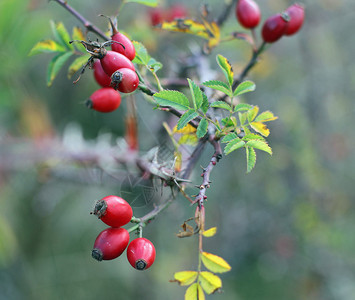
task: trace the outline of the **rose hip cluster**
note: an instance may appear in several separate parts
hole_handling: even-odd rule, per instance
[[[128,231],[121,227],[129,223],[133,215],[132,207],[123,199],[117,196],[111,195],[103,198],[96,203],[93,213],[107,225],[110,227],[102,231],[95,240],[92,252],[92,257],[98,261],[115,259],[121,255],[127,247],[127,258],[130,264],[137,270],[144,270],[149,268],[154,262],[156,254],[155,248],[151,241],[142,237],[134,239],[130,244],[129,241],[130,237]]]
[[[97,83],[102,87],[94,92],[86,102],[88,107],[97,111],[107,113],[115,110],[121,105],[121,97],[120,93],[130,93],[134,91],[138,88],[139,78],[135,71],[135,67],[132,61],[135,57],[135,49],[133,44],[130,39],[123,34],[119,32],[110,20],[112,28],[112,33],[111,40],[102,44],[95,42],[90,42],[80,41],[91,55],[89,62],[94,71],[94,77]],[[104,46],[111,45],[111,50],[106,50]]]
[[[266,43],[273,43],[280,39],[284,35],[288,36],[294,34],[299,31],[303,24],[305,14],[303,5],[299,3],[295,3],[289,7],[283,12],[274,15],[265,20],[261,32],[262,39]],[[261,13],[258,4],[253,0],[239,0],[236,7],[236,16],[239,22],[244,28],[253,29],[259,24],[261,17]]]

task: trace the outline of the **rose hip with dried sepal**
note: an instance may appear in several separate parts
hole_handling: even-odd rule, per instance
[[[286,31],[289,19],[289,17],[287,13],[279,13],[268,18],[264,23],[261,34],[264,41],[264,42],[268,43],[272,43],[277,41],[278,40],[283,36]]]
[[[154,246],[152,242],[145,238],[136,238],[128,245],[127,252],[127,258],[132,267],[138,270],[145,270],[149,268],[154,262],[156,255],[156,251]]]
[[[114,89],[119,91],[123,93],[130,93],[136,90],[138,86],[139,82],[139,80],[138,76],[135,71],[132,70],[128,68],[123,68],[114,72],[111,77],[111,85]]]
[[[111,196],[107,196],[96,202],[95,207],[93,213],[95,215],[100,219],[106,224],[112,227],[120,227],[130,222],[133,215],[132,209],[128,202],[120,197],[113,195],[109,195]]]
[[[123,228],[111,228],[111,227],[102,231],[97,237],[94,243],[92,253],[92,257],[98,261],[107,260],[111,260],[116,258],[122,254],[126,248],[129,242],[129,234],[127,230]]]
[[[303,5],[299,3],[295,3],[286,9],[285,12],[289,15],[290,19],[285,33],[283,34],[289,36],[294,34],[298,32],[301,28],[303,24],[305,15],[304,9]]]
[[[135,48],[131,40],[125,35],[117,30],[116,26],[115,26],[110,18],[104,15],[99,15],[105,17],[109,20],[111,27],[112,31],[111,40],[115,41],[117,43],[112,43],[111,47],[112,51],[118,52],[118,53],[122,54],[132,61],[135,57],[136,53]]]
[[[104,87],[100,89],[95,91],[86,102],[86,106],[91,109],[93,109],[100,112],[106,113],[111,112],[115,110],[120,106],[121,102],[121,95],[111,87]]]

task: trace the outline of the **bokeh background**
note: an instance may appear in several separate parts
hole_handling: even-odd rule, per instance
[[[271,110],[280,118],[270,124],[271,134],[268,139],[275,153],[272,157],[259,152],[256,168],[247,175],[244,153],[240,151],[222,159],[211,175],[213,181],[206,206],[208,227],[218,226],[218,235],[205,241],[204,250],[224,257],[232,265],[232,271],[221,275],[223,282],[222,292],[206,298],[211,299],[269,300],[280,299],[355,300],[355,206],[354,99],[355,73],[354,52],[355,42],[353,38],[355,3],[351,0],[306,0],[306,22],[298,35],[282,39],[270,47],[247,78],[256,82],[257,90],[242,99],[265,110]],[[124,134],[124,118],[127,108],[124,100],[120,109],[111,114],[100,114],[86,109],[82,103],[97,87],[89,69],[74,87],[63,69],[49,89],[46,85],[46,69],[52,55],[27,56],[36,41],[52,38],[49,20],[62,21],[68,29],[82,25],[55,2],[32,0],[2,0],[0,4],[0,53],[1,57],[0,94],[0,300],[29,299],[182,299],[186,289],[168,281],[175,271],[195,269],[197,264],[197,238],[178,239],[175,235],[183,221],[194,215],[194,209],[181,197],[144,230],[144,235],[153,241],[157,249],[157,258],[153,267],[145,272],[134,271],[123,256],[113,261],[99,263],[91,258],[90,252],[95,238],[105,226],[89,214],[95,201],[109,194],[121,194],[123,181],[128,179],[123,171],[116,179],[88,163],[74,163],[55,152],[43,153],[49,143],[55,148],[58,143],[77,155],[86,149],[104,151]],[[165,65],[159,76],[171,76],[176,71],[179,60],[202,45],[202,41],[191,36],[151,31],[147,8],[136,4],[127,4],[118,25],[135,39],[146,45],[152,55]],[[141,150],[146,151],[157,145],[167,146],[160,123],[168,118],[163,112],[155,111],[141,96],[137,95],[138,118]],[[117,10],[119,1],[87,1],[71,0],[70,4],[102,29],[106,29],[106,20],[96,16],[100,13],[108,15]],[[249,58],[250,50],[247,44],[240,41],[232,41],[223,44],[211,53],[210,66],[216,70],[215,54],[220,53],[229,58],[237,74]],[[212,14],[219,16],[222,1],[181,1],[188,9],[190,16],[197,16],[201,5],[208,2]],[[258,1],[265,19],[288,6],[293,2],[284,0]],[[159,198],[160,188],[149,186],[154,197],[133,204],[135,215],[140,216],[150,210]],[[224,33],[241,30],[232,13],[223,29]],[[198,163],[205,166],[213,150],[209,147]],[[200,181],[198,169],[191,180],[197,185]],[[174,1],[165,1],[160,4],[168,8]]]

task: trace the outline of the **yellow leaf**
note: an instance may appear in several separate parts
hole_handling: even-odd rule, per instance
[[[165,30],[171,31],[180,32],[191,34],[201,37],[208,40],[207,48],[210,50],[214,47],[219,44],[220,40],[220,28],[216,22],[209,22],[203,18],[203,22],[201,23],[191,19],[178,19],[171,22],[163,22],[160,27]]]
[[[184,145],[182,144],[189,145],[196,145],[198,141],[198,139],[196,135],[188,134],[189,135],[185,135],[181,136],[181,137],[178,142],[179,145]]]
[[[52,40],[43,40],[45,41],[38,42],[31,50],[29,54],[29,56],[40,53],[47,52],[64,52],[65,50],[65,48],[63,46],[56,42]]]
[[[182,271],[180,272],[176,272],[174,275],[174,279],[182,286],[190,285],[191,284],[196,280],[197,276],[197,272],[195,271]]]
[[[259,107],[258,106],[254,106],[253,109],[252,109],[247,112],[248,120],[250,122],[254,120],[257,115],[259,111]]]
[[[222,287],[222,283],[221,279],[217,276],[211,273],[212,272],[202,271],[204,272],[200,272],[200,275],[199,280],[201,285],[203,289],[207,294],[211,294],[213,293]]]
[[[217,231],[217,227],[213,227],[209,229],[204,231],[202,234],[203,234],[203,236],[207,237],[211,237],[215,235]]]
[[[175,165],[174,167],[176,172],[180,172],[181,171],[182,163],[182,155],[180,151],[176,151],[174,152],[175,160]]]
[[[198,283],[193,283],[186,291],[185,296],[185,300],[205,300],[205,296],[201,287]]]
[[[192,124],[186,124],[188,125],[183,128],[179,130],[177,130],[177,124],[173,129],[173,133],[189,134],[194,133],[196,132],[196,128],[191,125]]]
[[[250,126],[257,132],[261,134],[266,137],[270,134],[270,131],[264,123],[260,122],[254,122],[250,123]]]
[[[231,266],[222,258],[216,255],[210,253],[204,252],[202,252],[202,260],[206,268],[213,272],[218,273],[223,273],[231,270]]]

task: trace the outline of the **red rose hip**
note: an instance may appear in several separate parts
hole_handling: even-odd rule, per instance
[[[236,16],[240,24],[245,28],[251,29],[256,27],[259,23],[261,18],[261,15],[260,10],[258,5],[255,1],[251,0],[239,0],[236,7]]]
[[[286,31],[288,23],[289,18],[288,14],[284,13],[280,14],[277,14],[270,17],[266,20],[262,28],[262,37],[265,43],[271,43],[275,42],[281,38],[282,36]]]
[[[139,80],[138,76],[135,71],[132,70],[128,68],[122,68],[113,73],[111,77],[111,85],[114,89],[119,91],[123,93],[130,93],[136,90],[138,86],[139,82]]]
[[[111,45],[111,49],[126,56],[128,59],[133,60],[135,57],[136,51],[135,53],[135,48],[133,44],[129,38],[123,34],[117,31],[116,33],[112,35],[111,39],[119,43],[114,43]]]
[[[122,254],[126,248],[129,242],[129,234],[127,230],[123,228],[107,228],[100,233],[95,240],[94,245],[92,252],[92,257],[98,261],[107,260],[111,260],[116,258]]]
[[[153,263],[155,259],[156,253],[155,248],[152,242],[145,238],[135,238],[129,245],[127,249],[127,257],[129,262],[132,266],[134,268],[138,270],[144,270],[149,268]]]
[[[291,6],[287,8],[285,12],[289,15],[290,19],[285,33],[284,34],[288,36],[294,34],[299,31],[303,24],[305,15],[304,11],[304,7],[302,4],[296,3]]]
[[[106,51],[106,52],[102,58],[100,59],[102,67],[108,76],[110,76],[116,71],[119,69],[124,68],[128,68],[133,70],[134,72],[135,68],[132,62],[125,56],[124,55],[114,51]]]
[[[131,219],[133,215],[133,212],[131,207],[125,200],[120,197],[114,195],[110,195],[103,198],[96,203],[93,213],[106,224],[112,227],[120,227],[128,223]]]
[[[97,83],[103,87],[110,87],[111,82],[111,78],[107,75],[103,69],[99,60],[95,60],[94,65],[93,63],[94,77]]]
[[[120,105],[121,101],[121,97],[119,93],[112,88],[110,87],[104,87],[94,92],[86,102],[86,106],[97,111],[105,113],[111,112],[117,109]]]

